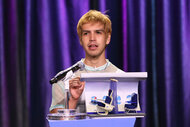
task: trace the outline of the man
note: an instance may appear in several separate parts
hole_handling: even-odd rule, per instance
[[[95,10],[90,10],[90,11],[83,15],[79,21],[77,27],[77,33],[79,37],[80,41],[80,44],[83,48],[85,52],[85,58],[81,60],[84,64],[84,70],[80,70],[76,72],[74,74],[76,78],[71,79],[69,82],[70,97],[69,100],[69,109],[73,109],[77,108],[80,112],[84,112],[84,106],[83,91],[85,83],[80,81],[80,77],[79,77],[81,73],[98,73],[103,72],[101,73],[108,72],[124,72],[115,66],[108,60],[105,57],[105,50],[107,46],[110,42],[112,29],[111,26],[111,22],[107,15]],[[50,112],[53,113],[57,112],[57,110],[61,108],[65,108],[64,103],[64,84],[54,83],[52,89],[52,103],[50,108]]]

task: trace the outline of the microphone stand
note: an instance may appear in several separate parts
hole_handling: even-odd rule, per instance
[[[72,77],[73,75],[73,71],[72,70],[67,73],[65,78],[64,81],[65,85],[64,83],[65,93],[65,109],[69,109],[69,81]]]

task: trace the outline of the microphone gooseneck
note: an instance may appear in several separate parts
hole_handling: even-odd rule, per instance
[[[72,71],[73,73],[80,69],[83,69],[84,68],[84,64],[81,62],[78,63],[67,69],[66,70],[59,73],[49,81],[51,85],[52,84],[59,82],[58,81],[64,78],[69,71]]]

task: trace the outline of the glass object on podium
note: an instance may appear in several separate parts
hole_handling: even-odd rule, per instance
[[[60,109],[59,108],[58,113],[56,113],[48,114],[47,117],[48,120],[73,120],[86,119],[87,117],[86,113],[79,113],[75,111],[77,110],[73,109]]]

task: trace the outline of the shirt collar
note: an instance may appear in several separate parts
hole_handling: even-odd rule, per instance
[[[106,69],[108,65],[109,66],[110,65],[110,61],[107,59],[106,58],[106,63],[103,65],[99,67],[92,67],[85,64],[83,65],[85,65],[84,68],[89,71],[101,71]],[[84,63],[85,58],[84,60],[84,58],[80,60],[83,62]]]

